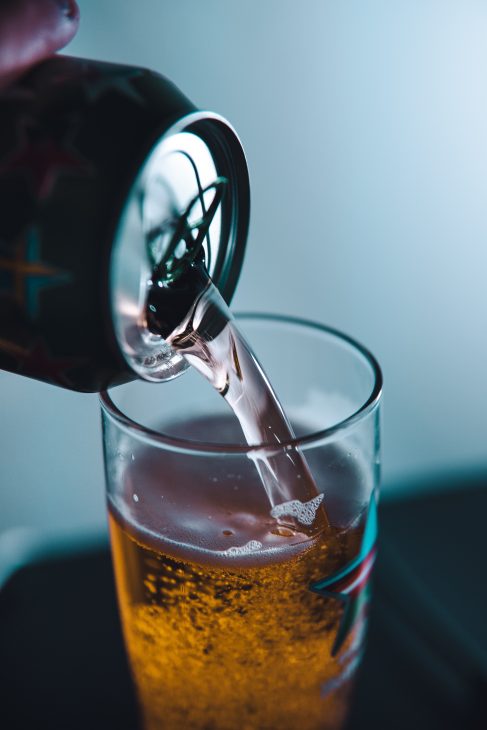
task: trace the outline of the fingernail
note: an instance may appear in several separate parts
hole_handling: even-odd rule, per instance
[[[68,19],[75,19],[78,14],[78,7],[75,0],[56,0],[56,1],[62,12]]]

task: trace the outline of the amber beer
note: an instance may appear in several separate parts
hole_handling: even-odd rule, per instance
[[[145,730],[208,729],[214,730],[337,729],[343,725],[353,673],[358,662],[366,608],[362,600],[348,629],[343,631],[347,605],[337,596],[319,590],[321,578],[336,575],[358,557],[364,530],[362,519],[345,529],[334,526],[314,537],[269,519],[262,487],[250,463],[241,474],[229,474],[227,485],[195,468],[193,484],[188,483],[188,469],[178,479],[177,457],[158,465],[146,455],[137,455],[125,474],[123,503],[110,500],[109,519],[113,554],[125,639],[142,710]],[[327,591],[344,592],[347,575]]]

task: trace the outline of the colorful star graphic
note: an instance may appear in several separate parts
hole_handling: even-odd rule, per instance
[[[4,352],[10,355],[19,360],[28,356],[30,351],[13,342],[0,338],[0,352]]]
[[[7,280],[3,291],[14,298],[19,305],[26,310],[32,319],[36,319],[39,313],[39,295],[42,289],[49,288],[69,283],[71,275],[41,261],[40,256],[40,245],[38,233],[34,226],[26,230],[18,239],[13,248],[13,257],[11,252],[9,257],[2,256],[2,249],[0,245],[0,272],[6,272],[8,276],[2,278]]]
[[[71,387],[72,383],[66,375],[66,371],[78,366],[83,362],[79,359],[75,358],[57,358],[53,357],[44,341],[38,337],[34,342],[32,349],[23,356],[18,372],[56,385],[60,385],[64,387]]]
[[[24,117],[20,127],[18,146],[11,153],[4,158],[0,165],[0,175],[13,176],[21,176],[26,179],[34,194],[40,200],[47,198],[59,177],[66,174],[87,174],[91,172],[91,166],[74,150],[66,137],[71,130],[66,130],[64,134],[59,136],[41,130],[31,117]]]
[[[115,90],[119,93],[128,97],[140,104],[146,104],[145,100],[133,85],[132,80],[141,76],[143,72],[137,69],[132,69],[123,74],[116,68],[113,73],[109,73],[105,70],[100,74],[98,78],[95,78],[95,69],[93,69],[93,73],[86,78],[86,83],[84,87],[87,98],[91,101],[108,92]]]
[[[86,99],[91,102],[96,100],[105,94],[114,90],[121,94],[131,98],[139,104],[145,103],[145,99],[140,94],[132,83],[133,79],[139,78],[144,74],[144,70],[133,68],[122,69],[114,64],[95,65],[90,63],[82,64],[77,60],[72,66],[64,66],[50,78],[50,83],[61,84],[75,82],[81,82]]]
[[[14,342],[0,338],[0,352],[4,352],[17,360],[18,366],[17,373],[38,379],[53,384],[71,388],[73,384],[65,372],[87,363],[85,358],[59,358],[53,357],[49,349],[43,340],[37,336],[30,349],[23,347]]]
[[[309,585],[310,590],[324,597],[340,600],[344,605],[344,609],[339,629],[332,650],[332,657],[338,653],[356,620],[362,613],[368,602],[367,584],[376,556],[377,516],[377,506],[375,491],[371,498],[368,510],[366,524],[359,553],[356,558],[331,576]]]

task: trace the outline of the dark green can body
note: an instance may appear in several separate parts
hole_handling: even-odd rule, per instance
[[[243,154],[233,131],[222,133],[225,121],[208,119],[167,79],[146,70],[59,56],[41,64],[0,97],[0,368],[80,391],[97,391],[136,377],[116,332],[111,278],[112,254],[126,203],[140,170],[155,144],[176,124],[187,119],[189,132],[213,139],[209,144],[216,162],[234,182],[225,216],[229,223],[221,226],[221,236],[225,237],[213,275],[228,300],[232,295],[241,268],[249,215],[248,179]],[[134,256],[145,256],[142,244]]]

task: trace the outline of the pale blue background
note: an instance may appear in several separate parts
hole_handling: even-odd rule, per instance
[[[165,1],[81,0],[82,22],[78,38],[68,48],[72,54],[151,67],[171,77],[199,107],[216,110],[228,118],[240,132],[249,160],[253,197],[252,223],[247,257],[234,306],[241,309],[263,309],[314,317],[348,332],[368,345],[380,359],[387,380],[384,408],[384,479],[387,490],[407,477],[487,466],[487,293],[485,284],[487,267],[487,5],[479,1],[384,1],[189,0]],[[74,532],[104,526],[104,498],[97,397],[77,395],[7,374],[0,374],[0,396],[4,411],[0,426],[1,468],[0,530],[21,525]]]

